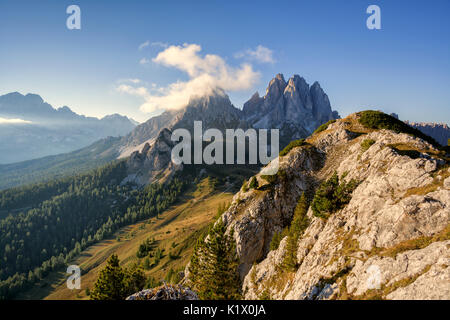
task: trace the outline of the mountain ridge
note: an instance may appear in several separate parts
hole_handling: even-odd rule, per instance
[[[450,183],[449,154],[421,138],[387,128],[377,129],[366,125],[362,118],[371,119],[374,111],[356,113],[335,122],[306,139],[304,144],[287,151],[285,156],[279,156],[280,169],[275,179],[269,179],[260,173],[255,176],[257,188],[243,188],[234,195],[232,203],[222,217],[228,232],[233,232],[240,263],[239,270],[243,283],[241,289],[246,299],[449,299],[450,292],[444,283],[450,279],[448,264],[449,229],[450,215]],[[283,232],[290,225],[303,193],[310,199],[303,219],[305,228],[290,243],[291,231]],[[341,191],[326,196],[326,203],[323,193],[338,185]],[[287,268],[286,255],[293,258],[295,269]],[[276,234],[282,235],[279,244],[272,245]],[[187,266],[185,282],[189,282],[189,270]],[[340,202],[340,206],[332,208],[331,204]],[[387,117],[394,129],[396,123]],[[370,270],[379,270],[379,277]]]

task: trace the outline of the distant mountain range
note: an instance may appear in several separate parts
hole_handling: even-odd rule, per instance
[[[447,145],[450,138],[450,128],[447,124],[441,123],[414,122],[405,121],[406,123],[415,128],[432,137],[443,146]]]
[[[450,138],[450,128],[447,124],[443,123],[419,122],[411,122],[407,120],[402,120],[407,124],[421,131],[425,134],[433,138],[440,144],[443,146],[447,146]],[[397,119],[399,119],[398,114],[394,113],[390,114]]]
[[[149,183],[155,177],[166,177],[180,168],[171,164],[170,153],[171,146],[170,135],[171,131],[178,128],[185,128],[192,132],[194,121],[201,120],[204,130],[208,128],[216,128],[221,130],[238,128],[275,129],[280,129],[280,148],[284,148],[291,140],[308,137],[319,125],[330,120],[339,118],[339,114],[332,109],[328,98],[317,81],[310,87],[302,77],[295,75],[286,82],[282,74],[278,74],[270,82],[263,97],[256,93],[244,104],[242,111],[233,106],[228,96],[222,90],[217,90],[209,96],[191,98],[187,107],[177,111],[168,111],[143,123],[127,136],[122,139],[122,144],[119,148],[121,157],[131,156],[128,162],[130,177],[133,181],[142,184]]]
[[[39,157],[39,154],[61,154],[53,156],[6,165],[0,165],[0,189],[26,183],[41,181],[43,176],[48,179],[89,169],[116,159],[129,158],[128,163],[133,175],[145,172],[140,182],[160,174],[154,172],[150,174],[147,171],[169,167],[170,158],[166,149],[169,144],[167,136],[173,129],[184,128],[192,131],[194,121],[199,120],[203,121],[203,129],[214,128],[220,129],[275,128],[280,129],[280,149],[293,140],[307,137],[320,125],[332,119],[340,119],[338,111],[333,111],[328,97],[317,81],[310,86],[301,76],[294,75],[286,82],[282,74],[277,74],[269,83],[264,96],[255,93],[244,105],[242,110],[234,106],[224,91],[218,89],[208,96],[192,97],[187,106],[179,110],[168,110],[135,127],[135,121],[119,115],[106,116],[102,119],[84,117],[76,114],[67,107],[55,109],[43,101],[39,96],[30,94],[24,96],[18,93],[12,93],[0,97],[0,118],[18,118],[32,123],[0,124],[0,163],[12,162],[16,159],[30,159]],[[448,125],[409,123],[445,146],[450,134]],[[107,136],[121,136],[117,138],[100,139]],[[71,151],[70,155],[61,153]]]
[[[338,112],[332,110],[328,97],[317,82],[310,87],[302,77],[296,75],[285,81],[283,75],[279,74],[271,80],[263,97],[256,93],[244,105],[243,111],[233,106],[225,92],[219,89],[209,96],[193,97],[185,108],[178,110],[169,110],[135,127],[132,120],[118,115],[109,116],[102,119],[89,118],[75,114],[67,107],[54,109],[37,95],[13,93],[0,97],[0,118],[21,119],[32,123],[0,124],[0,130],[4,130],[0,143],[0,163],[5,163],[72,151],[107,136],[125,135],[121,138],[101,140],[89,146],[70,153],[5,165],[0,165],[0,188],[38,181],[42,181],[43,176],[47,179],[88,169],[115,159],[129,157],[132,153],[146,151],[153,155],[156,151],[153,145],[163,128],[171,131],[177,128],[192,129],[194,120],[203,120],[203,129],[212,128],[224,129],[249,128],[280,128],[280,148],[292,140],[308,136],[319,125],[331,119],[339,118]],[[133,159],[143,159],[147,155],[140,155]],[[153,147],[144,149],[147,143]],[[143,163],[151,163],[152,159],[148,159]],[[49,158],[52,165],[48,166]]]
[[[38,95],[32,94],[23,95],[17,92],[0,96],[0,164],[11,163],[64,153],[70,152],[85,147],[102,138],[110,136],[122,136],[127,134],[138,124],[133,120],[118,114],[108,115],[101,119],[79,115],[66,106],[55,109]]]

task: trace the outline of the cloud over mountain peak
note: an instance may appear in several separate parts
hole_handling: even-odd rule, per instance
[[[238,91],[251,89],[260,77],[260,73],[254,70],[251,64],[247,63],[243,63],[238,66],[231,66],[220,56],[213,54],[201,55],[202,47],[197,44],[185,44],[181,45],[172,45],[159,52],[156,57],[151,60],[155,63],[164,66],[177,69],[187,74],[189,79],[185,81],[176,81],[164,87],[159,87],[150,89],[123,84],[117,87],[118,91],[142,97],[145,101],[140,107],[143,112],[152,112],[157,110],[178,109],[185,107],[189,103],[189,99],[193,96],[199,97],[212,94],[216,88],[228,91]]]

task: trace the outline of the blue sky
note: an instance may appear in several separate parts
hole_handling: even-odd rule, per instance
[[[263,94],[270,79],[279,71],[287,78],[294,74],[302,75],[310,84],[318,80],[328,95],[333,107],[343,115],[369,108],[398,113],[402,119],[421,121],[450,122],[450,0],[422,1],[366,1],[360,0],[298,1],[120,1],[46,0],[42,1],[0,0],[0,94],[16,91],[37,93],[55,107],[67,105],[78,113],[98,117],[113,113],[125,114],[143,122],[159,111],[152,107],[139,109],[144,103],[156,94],[153,88],[166,89],[175,82],[186,83],[196,77],[175,66],[173,61],[161,59],[159,63],[151,60],[167,48],[155,43],[184,47],[184,43],[202,46],[194,58],[211,54],[219,57],[229,70],[240,70],[245,63],[250,66],[254,76],[251,83],[240,91],[233,88],[227,90],[233,103],[239,108],[256,90]],[[81,9],[81,30],[67,30],[66,25],[66,7],[76,3]],[[369,30],[366,26],[366,7],[376,3],[381,9],[381,30]],[[263,61],[250,54],[259,46],[270,49],[272,61]],[[117,90],[122,84],[130,88],[144,88],[153,93],[138,94]],[[125,79],[139,79],[141,83],[131,83]],[[140,50],[139,46],[147,41],[149,45]],[[144,57],[149,63],[139,63]]]

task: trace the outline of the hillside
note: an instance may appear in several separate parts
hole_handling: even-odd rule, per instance
[[[450,299],[449,283],[450,211],[450,179],[449,158],[445,151],[437,148],[433,140],[392,117],[376,112],[361,112],[322,127],[314,134],[279,158],[280,169],[274,179],[260,173],[255,176],[260,187],[256,189],[242,189],[234,195],[232,204],[222,217],[229,230],[233,229],[240,263],[239,272],[243,281],[242,292],[247,299]],[[294,208],[297,226],[293,227]],[[307,203],[300,199],[304,192]]]
[[[211,178],[205,178],[191,187],[179,201],[158,216],[120,229],[113,236],[87,248],[72,262],[80,266],[83,274],[81,290],[68,290],[65,283],[66,275],[63,271],[52,273],[32,289],[16,297],[20,299],[87,299],[85,288],[92,288],[99,271],[104,267],[106,260],[112,253],[116,253],[124,266],[130,266],[134,264],[143,265],[145,259],[136,256],[140,244],[150,238],[154,238],[156,242],[156,247],[163,250],[163,256],[157,266],[145,270],[146,275],[158,281],[166,277],[170,269],[178,272],[182,270],[190,259],[193,246],[198,236],[205,231],[217,215],[217,208],[230,202],[233,194],[232,187],[216,186]],[[171,258],[169,253],[176,253],[176,258]]]

